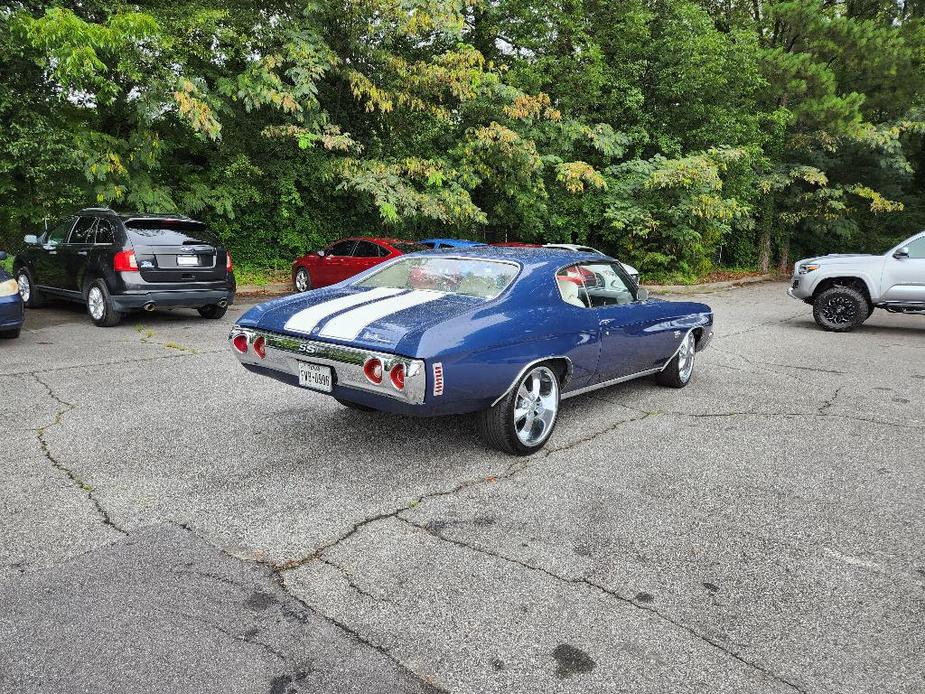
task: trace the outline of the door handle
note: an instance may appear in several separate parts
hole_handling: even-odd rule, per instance
[[[83,256],[87,256],[88,255],[88,251],[79,251],[78,254]]]

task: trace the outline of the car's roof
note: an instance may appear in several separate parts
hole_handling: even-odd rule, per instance
[[[557,248],[522,246],[501,246],[481,245],[469,247],[452,249],[440,249],[427,252],[427,257],[439,257],[482,258],[487,260],[508,261],[514,261],[526,266],[535,266],[547,264],[560,266],[565,264],[587,260],[601,260],[602,256],[597,253],[586,253]]]
[[[336,240],[331,244],[347,241],[365,241],[390,245],[399,244],[415,244],[420,245],[419,242],[402,239],[385,237],[363,236],[352,236]]]
[[[419,242],[423,244],[429,243],[438,244],[445,244],[460,248],[464,247],[479,246],[484,245],[483,243],[464,239],[446,238],[428,238]]]
[[[588,249],[588,252],[597,251],[592,247],[587,245],[579,244],[555,243],[545,244],[545,247],[550,248],[560,248],[569,250],[574,251],[579,251],[584,252],[585,249]]]

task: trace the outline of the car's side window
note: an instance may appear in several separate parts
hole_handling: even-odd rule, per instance
[[[370,258],[379,257],[379,251],[380,247],[376,244],[365,241],[359,241],[352,255],[356,257]]]
[[[70,244],[86,244],[93,243],[94,237],[94,228],[96,219],[92,217],[80,217],[71,232],[67,242]]]
[[[909,254],[909,258],[914,259],[925,259],[925,237],[922,237],[913,242],[908,244]]]
[[[95,238],[95,244],[100,245],[110,245],[115,243],[115,230],[111,221],[103,218],[98,220]]]
[[[44,243],[48,245],[55,246],[65,242],[76,220],[76,217],[68,217],[55,224],[49,231],[46,236]]]
[[[329,248],[328,255],[335,256],[351,256],[356,245],[356,241],[351,240],[349,241],[344,241],[336,243]]]
[[[613,263],[599,263],[590,262],[577,264],[564,268],[557,273],[556,280],[563,302],[573,305],[592,308],[633,303],[636,299],[632,283],[625,279],[623,271]]]
[[[388,257],[391,252],[386,248],[380,245],[376,244],[378,257]]]

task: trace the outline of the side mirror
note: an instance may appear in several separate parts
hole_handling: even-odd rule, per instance
[[[6,252],[2,251],[0,251],[0,261],[6,260],[7,258],[8,257]]]
[[[894,252],[893,257],[897,259],[908,259],[910,255],[910,251],[908,247],[903,247]]]
[[[639,288],[637,291],[637,301],[647,301],[649,298],[649,293],[647,289],[643,288]]]
[[[24,240],[25,244],[30,245],[38,245],[38,236],[29,234],[24,236]]]
[[[317,255],[320,257],[324,257],[326,254],[324,250],[319,250],[318,252],[317,250]]]

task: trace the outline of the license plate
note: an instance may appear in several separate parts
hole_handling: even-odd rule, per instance
[[[177,265],[180,267],[188,267],[199,266],[199,257],[195,255],[182,255],[177,257]]]
[[[299,382],[300,386],[328,393],[332,392],[333,384],[333,375],[330,367],[322,365],[304,362],[299,362]]]

